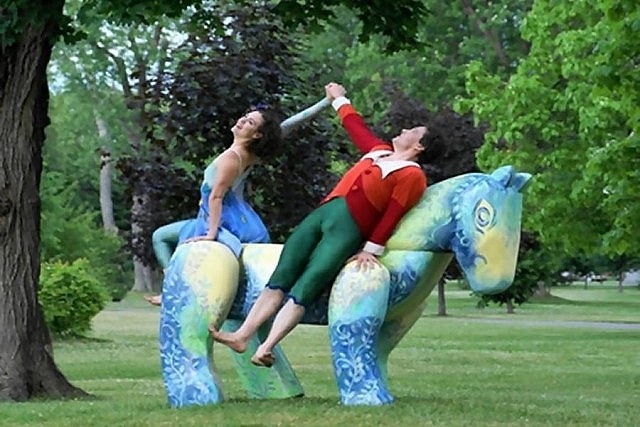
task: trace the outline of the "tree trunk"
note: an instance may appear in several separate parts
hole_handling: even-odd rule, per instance
[[[0,306],[0,401],[25,401],[35,396],[58,397],[87,395],[69,383],[55,365],[51,349],[51,341],[37,297],[40,268],[39,260],[40,240],[40,208],[39,187],[42,168],[42,146],[45,138],[44,129],[50,123],[47,115],[49,98],[46,69],[51,53],[53,36],[57,30],[57,23],[62,14],[63,0],[47,2],[46,20],[21,28],[14,43],[5,46],[0,38],[0,177]],[[29,7],[43,7],[43,4],[30,4]],[[18,16],[24,16],[24,11],[18,11]]]
[[[147,292],[160,293],[162,288],[161,276],[158,270],[144,264],[141,260],[134,256],[133,263],[134,261],[134,284],[133,291],[142,292]]]
[[[437,285],[438,293],[438,316],[445,316],[447,315],[446,310],[446,304],[445,297],[444,288],[446,281],[443,276],[439,280]]]
[[[618,291],[619,293],[623,293],[623,287],[624,273],[620,273],[618,276]]]
[[[115,223],[113,210],[112,189],[113,163],[109,146],[109,134],[105,122],[96,113],[95,120],[97,129],[100,138],[104,143],[101,150],[100,172],[99,179],[99,199],[103,224],[103,228],[108,231],[117,232],[118,229]]]
[[[514,314],[515,312],[514,308],[513,299],[508,299],[506,303],[507,310],[507,314]]]
[[[134,285],[133,290],[140,292],[160,292],[162,288],[161,276],[160,272],[149,265],[145,265],[143,261],[138,257],[133,255],[134,271]],[[148,196],[144,193],[133,197],[132,217],[131,221],[132,243],[136,247],[136,239],[141,238],[143,231],[136,218],[138,218],[146,208],[145,200]]]
[[[537,283],[537,287],[534,293],[535,296],[542,298],[547,298],[551,296],[551,294],[546,286],[545,282],[543,281],[538,281]]]

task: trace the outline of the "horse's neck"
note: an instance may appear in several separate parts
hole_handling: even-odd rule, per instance
[[[477,174],[466,174],[449,179],[430,186],[421,199],[404,217],[387,243],[387,248],[391,250],[440,251],[448,251],[450,247],[450,242],[455,229],[456,209],[458,196],[471,182],[475,181]]]

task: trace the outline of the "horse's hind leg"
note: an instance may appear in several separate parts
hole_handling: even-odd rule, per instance
[[[282,399],[303,396],[304,391],[280,345],[274,346],[273,353],[275,361],[272,367],[268,369],[251,364],[251,357],[255,352],[263,339],[268,335],[269,325],[263,325],[255,336],[251,338],[244,353],[238,353],[231,351],[234,366],[248,397],[259,399]],[[239,328],[242,322],[238,320],[227,320],[223,326],[223,331],[232,332]]]
[[[207,328],[212,323],[219,328],[228,314],[237,289],[239,268],[237,259],[227,247],[217,242],[202,241],[181,245],[176,251],[173,257],[163,284],[162,303],[159,338],[162,370],[169,403],[173,407],[220,403],[223,399],[222,388],[213,364],[212,341]]]
[[[379,331],[386,314],[389,291],[389,273],[383,266],[359,271],[353,262],[344,268],[334,283],[329,304],[329,330],[334,370],[336,380],[340,395],[341,403],[348,405],[378,405],[392,402],[393,398],[388,390],[385,378],[378,363],[377,344]]]

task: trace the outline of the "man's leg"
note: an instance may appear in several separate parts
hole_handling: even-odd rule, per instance
[[[251,360],[255,365],[269,367],[273,365],[274,361],[272,350],[301,320],[305,312],[304,305],[296,304],[291,298],[282,308],[276,316],[268,336],[263,343],[259,346]]]
[[[276,317],[268,336],[252,358],[254,364],[268,367],[273,363],[272,350],[301,320],[305,312],[305,307],[314,301],[326,287],[330,286],[346,260],[357,251],[362,244],[362,237],[358,228],[347,209],[341,198],[323,218],[322,227],[322,238],[315,248],[305,269],[292,288],[290,294],[291,298],[280,311]]]
[[[211,326],[209,330],[214,340],[228,346],[237,352],[241,353],[245,351],[249,340],[266,321],[276,313],[286,292],[291,289],[298,276],[304,269],[321,235],[322,207],[308,215],[286,241],[276,268],[265,288],[260,294],[240,328],[232,333],[221,332]]]
[[[275,314],[284,297],[284,292],[279,289],[271,289],[266,287],[262,291],[241,326],[234,332],[221,332],[212,326],[209,327],[210,333],[215,341],[225,345],[239,353],[246,351],[247,345],[250,339],[265,322]]]

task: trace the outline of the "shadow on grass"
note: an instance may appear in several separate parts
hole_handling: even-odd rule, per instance
[[[253,403],[270,402],[271,404],[283,402],[281,403],[289,404],[292,402],[305,402],[326,403],[332,403],[330,399],[321,398],[317,397],[306,397],[304,395],[300,395],[287,398],[274,398],[264,399],[245,397],[239,397],[227,398],[224,403],[231,403],[238,404]]]
[[[93,343],[110,343],[114,341],[111,339],[100,338],[94,337],[90,337],[78,334],[66,334],[64,335],[53,335],[52,337],[55,342],[62,342],[68,344],[73,344],[78,343],[82,344]]]

